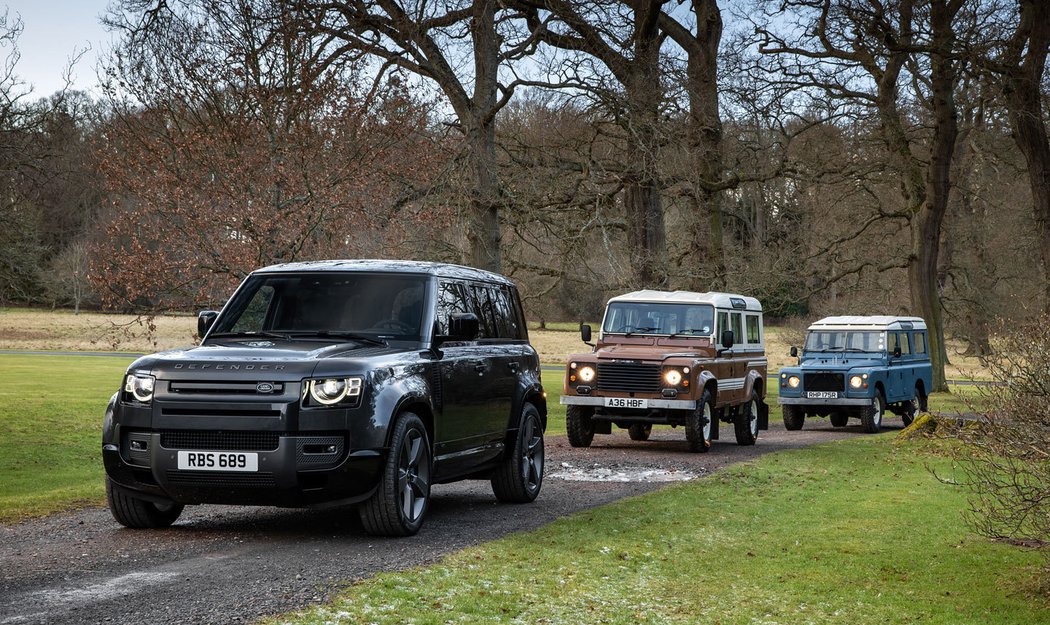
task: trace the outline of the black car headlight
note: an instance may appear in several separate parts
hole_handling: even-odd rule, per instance
[[[124,387],[125,400],[134,400],[143,403],[148,403],[152,401],[155,387],[155,377],[151,375],[134,373],[126,376]]]
[[[355,401],[361,395],[362,377],[350,377],[348,378],[329,378],[310,380],[306,382],[306,392],[307,398],[323,406],[332,406],[344,401]]]

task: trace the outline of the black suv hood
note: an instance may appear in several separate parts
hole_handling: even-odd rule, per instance
[[[406,348],[398,347],[364,345],[354,342],[340,343],[334,345],[303,341],[272,343],[265,346],[248,346],[242,341],[228,344],[199,346],[160,352],[139,358],[129,368],[166,377],[196,376],[203,373],[255,377],[262,373],[269,379],[297,379],[311,375],[319,363],[336,359],[376,358],[405,352]]]

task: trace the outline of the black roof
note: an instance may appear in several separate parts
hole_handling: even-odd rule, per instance
[[[328,260],[287,263],[269,266],[255,270],[252,274],[265,273],[315,272],[365,272],[419,274],[443,277],[513,284],[508,278],[496,273],[455,264],[405,260],[353,259],[349,260]]]

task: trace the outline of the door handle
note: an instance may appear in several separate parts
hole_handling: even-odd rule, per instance
[[[474,364],[474,369],[475,371],[480,373],[485,371],[486,367],[487,366],[483,363],[479,362]]]

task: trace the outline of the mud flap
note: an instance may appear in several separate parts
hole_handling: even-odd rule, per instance
[[[765,402],[760,400],[758,403],[758,424],[759,430],[769,430],[769,407]]]
[[[711,440],[719,440],[719,426],[721,419],[716,416],[713,416],[711,426]]]

